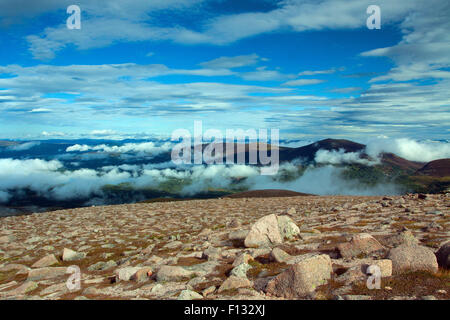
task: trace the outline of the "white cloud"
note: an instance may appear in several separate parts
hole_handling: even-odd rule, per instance
[[[382,152],[393,153],[401,157],[411,161],[428,162],[434,160],[446,158],[450,158],[450,144],[445,142],[427,141],[417,141],[405,138],[393,139],[385,138],[383,139],[378,139],[371,141],[367,144],[366,152],[373,157],[377,157]]]
[[[364,89],[360,87],[347,87],[345,88],[338,88],[330,90],[331,92],[340,93],[348,93],[358,91],[360,91]]]
[[[92,146],[86,145],[82,145],[76,144],[67,148],[65,152],[78,152],[95,151],[109,153],[126,153],[149,154],[154,156],[171,150],[172,144],[168,142],[163,144],[159,145],[153,142],[145,142],[141,143],[126,143],[122,145],[116,146],[111,146],[104,144]]]
[[[9,150],[18,151],[25,151],[30,149],[41,144],[40,143],[39,141],[34,141],[32,142],[28,142],[17,145],[9,146],[8,148]]]
[[[42,113],[51,112],[52,110],[45,108],[34,108],[36,109],[32,109],[32,110],[28,112],[35,113]]]
[[[283,83],[282,85],[287,86],[301,86],[319,84],[325,82],[326,82],[326,80],[314,79],[297,79],[299,80],[294,80]]]
[[[216,69],[231,69],[236,68],[253,65],[257,63],[262,59],[256,54],[252,54],[248,55],[243,55],[231,57],[221,57],[205,62],[199,64],[205,68]]]
[[[277,9],[266,12],[250,12],[217,16],[199,23],[201,31],[190,30],[175,22],[170,26],[162,28],[152,23],[152,19],[148,19],[153,11],[161,9],[174,9],[178,10],[195,5],[200,1],[169,1],[165,4],[153,5],[153,1],[146,1],[142,0],[124,8],[123,4],[116,1],[109,1],[107,5],[100,5],[92,1],[79,3],[81,7],[89,13],[88,18],[84,18],[82,29],[69,34],[65,26],[51,27],[46,28],[41,35],[31,35],[27,38],[30,45],[30,50],[37,59],[52,59],[57,52],[68,45],[73,44],[81,50],[91,48],[107,46],[116,42],[151,41],[167,40],[187,44],[227,44],[241,39],[268,32],[291,31],[301,32],[311,30],[336,29],[351,29],[365,27],[367,17],[366,8],[372,3],[368,0],[343,1],[337,0],[328,0],[319,2],[299,1],[292,0],[280,2]],[[379,0],[377,4],[383,8],[383,19],[384,23],[401,20],[414,8],[426,2],[422,0],[412,0],[407,3],[401,3],[384,0]],[[55,5],[52,0],[50,5],[43,7],[49,10],[54,9]],[[10,8],[12,4],[8,0]]]
[[[106,129],[104,130],[94,130],[90,132],[91,135],[98,136],[104,136],[113,135],[117,134],[117,132],[113,130]]]
[[[269,70],[265,67],[258,67],[255,71],[242,73],[240,75],[244,80],[253,81],[282,81],[288,79],[294,78],[295,76],[296,75],[288,74],[284,74],[276,70]]]
[[[61,137],[66,135],[65,133],[61,132],[51,132],[43,131],[41,134],[41,136],[48,138],[49,137]]]
[[[332,74],[336,72],[337,70],[342,71],[345,69],[343,68],[336,69],[335,68],[331,69],[324,70],[308,71],[303,71],[297,74],[300,76],[306,76],[317,75],[328,74]]]
[[[360,55],[368,57],[373,57],[386,56],[394,60],[397,66],[391,69],[387,74],[376,77],[370,81],[374,82],[387,81],[391,80],[398,81],[406,81],[430,78],[435,79],[450,79],[450,72],[443,69],[450,67],[450,62],[448,58],[450,55],[450,35],[448,31],[450,27],[450,21],[448,17],[450,14],[450,8],[447,1],[433,0],[428,1],[415,1],[413,9],[406,13],[400,25],[403,35],[402,40],[396,45],[389,47],[379,48],[364,52]]]
[[[372,160],[366,159],[361,157],[361,152],[347,152],[343,149],[330,151],[321,149],[316,152],[314,161],[321,164],[331,164],[335,165],[356,163],[366,165],[374,165],[380,162],[377,160]]]

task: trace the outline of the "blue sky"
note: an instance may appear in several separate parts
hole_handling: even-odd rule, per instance
[[[0,3],[0,112],[0,138],[25,139],[99,137],[125,138],[170,135],[173,130],[180,128],[192,129],[194,120],[203,120],[203,129],[252,128],[278,128],[282,137],[312,140],[331,137],[363,141],[378,136],[436,139],[448,138],[450,125],[450,6],[447,0],[372,1],[306,0],[287,0],[283,1],[255,0],[230,1],[220,0],[144,0],[126,1],[4,0]],[[81,8],[81,30],[69,30],[66,26],[66,7],[73,3]],[[370,30],[366,27],[367,7],[376,3],[381,9],[381,30]]]

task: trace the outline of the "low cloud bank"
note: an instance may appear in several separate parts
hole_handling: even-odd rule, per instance
[[[39,141],[34,141],[30,142],[26,142],[18,145],[9,146],[7,149],[14,151],[25,151],[30,149],[41,144]]]
[[[366,165],[374,165],[379,163],[378,157],[374,160],[366,159],[361,157],[363,153],[359,152],[348,152],[346,153],[344,149],[339,149],[338,151],[334,150],[330,151],[322,149],[316,152],[315,158],[315,162],[321,164],[331,164],[335,165],[342,164],[347,164],[356,163]]]
[[[160,154],[164,152],[168,152],[172,149],[172,144],[167,142],[159,145],[153,142],[145,142],[141,143],[126,143],[120,146],[111,146],[104,144],[93,146],[82,144],[84,145],[76,144],[67,148],[65,152],[80,152],[95,151],[109,153],[132,153],[141,154],[145,153],[147,154],[156,155]]]
[[[450,158],[450,143],[439,141],[418,141],[405,138],[394,139],[386,138],[377,138],[379,139],[369,141],[366,146],[364,152],[347,152],[343,149],[329,151],[322,149],[317,151],[315,155],[315,162],[319,164],[330,164],[335,165],[356,163],[369,166],[380,164],[382,153],[392,153],[407,160],[421,162],[428,162],[439,159]],[[365,152],[369,157],[369,159],[363,157],[362,154]]]
[[[446,142],[432,141],[429,140],[425,141],[418,141],[405,138],[394,139],[386,138],[369,141],[367,144],[366,151],[369,156],[376,158],[383,152],[396,154],[396,155],[411,161],[426,162],[439,159],[450,158],[450,143]]]
[[[318,167],[311,167],[307,168],[303,175],[292,181],[285,182],[275,181],[271,181],[261,176],[255,177],[250,180],[254,183],[251,187],[252,190],[263,189],[286,189],[294,191],[319,195],[394,195],[401,194],[401,190],[397,185],[390,183],[381,183],[374,186],[370,186],[363,184],[356,180],[347,180],[342,177],[343,168],[338,168],[332,165]]]
[[[274,176],[261,176],[259,167],[244,165],[206,165],[178,167],[174,168],[171,163],[140,165],[133,165],[109,166],[96,169],[81,168],[76,170],[67,170],[61,162],[56,160],[48,161],[37,159],[30,160],[0,159],[0,202],[7,203],[18,191],[26,189],[33,191],[39,195],[52,200],[61,200],[102,198],[104,185],[116,185],[124,183],[136,190],[149,188],[160,189],[161,184],[171,185],[175,193],[185,196],[190,196],[202,192],[224,189],[229,190],[264,189],[289,189],[295,191],[325,195],[339,194],[354,195],[368,195],[399,194],[397,188],[393,185],[386,184],[370,187],[355,180],[345,180],[341,174],[343,169],[330,165],[315,167],[308,167],[303,173],[294,163],[286,163],[280,166],[278,174]]]

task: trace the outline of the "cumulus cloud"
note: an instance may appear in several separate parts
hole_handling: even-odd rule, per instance
[[[379,160],[373,160],[362,158],[361,152],[347,152],[346,153],[344,149],[334,150],[331,151],[322,149],[316,152],[315,157],[315,162],[321,164],[331,164],[335,165],[356,163],[366,165],[374,165],[379,163]]]
[[[91,146],[89,145],[82,145],[76,144],[67,148],[65,152],[78,152],[95,151],[109,153],[145,153],[153,155],[157,155],[171,150],[172,144],[168,142],[158,145],[154,142],[145,142],[141,143],[126,143],[122,145],[117,146],[115,145],[111,146],[104,144]]]
[[[88,197],[94,193],[99,191],[102,186],[106,184],[115,184],[123,182],[129,178],[129,174],[125,172],[120,172],[116,169],[105,172],[88,169],[81,169],[73,171],[65,171],[62,163],[56,160],[48,161],[37,159],[28,160],[6,159],[0,159],[0,191],[9,195],[16,190],[27,189],[31,190],[42,196],[52,199],[61,200]]]
[[[66,135],[65,133],[61,132],[51,132],[43,131],[41,134],[41,136],[49,138],[47,137],[61,137]]]
[[[106,129],[104,130],[92,130],[90,134],[94,136],[105,136],[117,134],[117,132],[113,130]]]
[[[92,1],[79,1],[79,5],[88,13],[83,21],[83,27],[80,31],[68,37],[65,30],[65,25],[48,27],[40,35],[30,35],[27,39],[30,45],[30,50],[37,59],[52,59],[56,52],[73,43],[78,49],[84,49],[107,46],[115,42],[141,41],[146,40],[154,41],[167,40],[187,44],[199,44],[203,43],[220,45],[234,42],[241,39],[265,33],[276,32],[283,30],[300,32],[312,30],[335,29],[350,29],[364,27],[366,18],[366,8],[372,3],[368,0],[347,1],[331,0],[316,2],[293,0],[279,2],[275,9],[265,12],[259,11],[222,15],[212,12],[205,14],[208,18],[199,22],[200,30],[192,30],[178,21],[174,21],[166,27],[160,27],[147,18],[156,11],[163,9],[180,10],[197,5],[201,0],[196,1],[174,0],[163,4],[158,1],[146,1],[142,0],[125,7],[117,1],[110,1],[105,5],[100,5]],[[422,0],[412,0],[405,3],[400,3],[384,0],[379,0],[377,4],[383,8],[383,22],[397,21],[407,16],[412,8],[428,3]],[[55,1],[48,0],[41,7],[29,11],[39,13],[57,9]],[[3,5],[6,9],[3,14],[12,15],[12,4],[9,0]]]
[[[325,195],[330,194],[357,194],[362,195],[389,194],[395,194],[400,192],[396,186],[386,183],[382,185],[370,186],[361,183],[356,180],[348,180],[343,178],[342,173],[343,168],[339,168],[330,164],[349,163],[357,163],[370,164],[366,159],[359,159],[359,154],[353,153],[346,155],[341,151],[333,152],[325,152],[321,151],[316,157],[316,161],[323,165],[317,167],[308,166],[302,175],[301,161],[294,161],[281,164],[278,173],[273,176],[264,176],[260,174],[261,167],[245,165],[190,165],[176,166],[169,162],[142,165],[128,164],[100,167],[95,169],[79,168],[68,170],[61,161],[55,160],[48,161],[37,159],[26,160],[8,159],[0,159],[0,202],[7,203],[23,189],[30,190],[43,197],[54,200],[61,200],[82,199],[99,203],[105,195],[103,189],[104,185],[117,185],[125,183],[133,188],[136,192],[149,188],[160,189],[161,185],[168,182],[174,186],[173,192],[183,196],[190,196],[203,192],[214,190],[235,190],[258,189],[286,189],[302,192]],[[126,150],[135,150],[134,145],[132,149],[128,146]],[[286,175],[289,179],[285,180]]]
[[[254,190],[261,189],[286,189],[306,193],[321,195],[393,195],[401,193],[401,189],[394,184],[388,183],[379,184],[374,186],[370,186],[359,183],[357,180],[347,180],[342,177],[342,173],[344,169],[335,167],[331,165],[320,167],[308,167],[302,176],[293,181],[283,182],[274,180],[270,180],[261,176],[252,178],[253,184],[250,188]]]
[[[417,141],[406,138],[393,139],[385,138],[373,140],[367,144],[366,151],[371,157],[376,157],[383,152],[393,153],[408,160],[422,162],[428,162],[434,160],[446,158],[450,158],[450,143],[434,141]]]

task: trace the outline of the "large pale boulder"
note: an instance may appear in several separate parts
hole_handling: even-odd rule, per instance
[[[343,258],[352,258],[360,256],[364,256],[373,252],[385,249],[376,239],[369,234],[365,233],[361,233],[352,237],[352,239],[348,242],[338,244],[337,248]]]
[[[277,216],[277,219],[278,225],[282,239],[284,239],[291,240],[300,235],[300,230],[299,228],[291,218],[285,215],[280,215],[282,216]]]
[[[271,280],[269,282],[266,287],[266,292],[272,295],[292,299],[303,297],[315,291],[316,288],[321,285],[326,284],[331,277],[332,269],[332,265],[330,257],[327,255],[322,255],[306,254],[302,260],[293,265],[288,269]]]
[[[272,215],[265,216],[261,218],[255,223],[251,227],[250,231],[246,237],[244,243],[246,247],[254,247],[252,248],[261,247],[265,247],[274,245],[282,243],[282,237],[278,226],[278,222],[276,214],[270,214]]]
[[[434,273],[438,271],[438,264],[437,259],[434,253],[429,249],[425,247],[418,245],[402,245],[390,250],[388,257],[388,259],[392,260],[392,268],[393,274],[399,274],[407,272],[420,271],[425,271]]]

